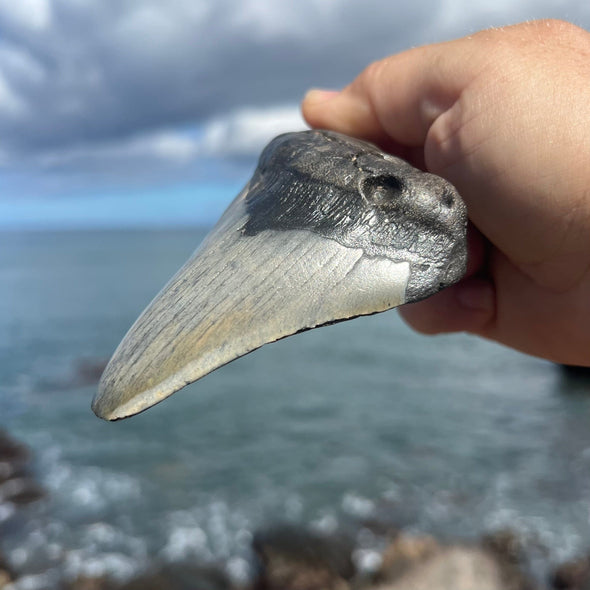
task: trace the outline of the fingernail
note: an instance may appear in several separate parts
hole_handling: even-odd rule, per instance
[[[493,287],[490,282],[479,279],[471,279],[462,284],[456,286],[456,297],[461,306],[467,309],[475,311],[489,311],[493,309],[495,296]]]
[[[305,94],[304,99],[307,102],[316,103],[320,103],[325,102],[331,99],[340,92],[336,90],[312,89]]]

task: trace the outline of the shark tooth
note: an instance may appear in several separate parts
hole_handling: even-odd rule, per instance
[[[424,298],[459,280],[466,270],[466,207],[454,187],[440,177],[423,172],[365,142],[332,132],[315,130],[279,135],[264,150],[252,178],[232,203],[197,250],[144,311],[126,335],[104,371],[92,408],[98,416],[112,421],[139,413],[221,366],[264,345],[305,330],[363,315],[372,314]]]

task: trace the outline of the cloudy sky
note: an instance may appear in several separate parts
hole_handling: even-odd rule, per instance
[[[461,36],[486,27],[542,17],[562,17],[590,30],[590,3],[586,0],[396,0],[97,0],[0,0],[0,228],[121,226],[212,222],[249,176],[260,148],[276,133],[303,128],[297,102],[309,87],[341,88],[371,61],[411,46]]]

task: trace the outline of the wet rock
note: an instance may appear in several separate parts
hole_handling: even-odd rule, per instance
[[[18,505],[24,505],[36,501],[44,495],[42,488],[35,482],[29,470],[29,465],[31,457],[29,450],[23,445],[15,441],[6,433],[0,430],[0,503],[9,502]]]
[[[368,517],[370,518],[365,518],[359,521],[360,528],[368,531],[372,534],[379,537],[390,539],[396,538],[400,532],[400,528],[397,524],[390,523],[381,519]]]
[[[100,577],[96,578],[92,577],[80,576],[66,585],[64,590],[120,590],[120,586],[106,577]]]
[[[82,359],[78,360],[74,368],[74,373],[71,380],[71,386],[78,386],[97,385],[108,362],[108,359],[102,358],[94,358],[92,359]]]
[[[428,557],[422,557],[418,565],[408,568],[394,581],[375,586],[374,590],[447,590],[506,590],[501,570],[493,558],[481,549],[470,547],[453,546],[440,549]]]
[[[550,581],[551,587],[557,590],[590,590],[590,556],[588,556],[567,562],[559,566],[553,573]]]
[[[9,576],[8,572],[5,571],[0,569],[0,590],[7,588],[9,584],[13,581]]]
[[[26,474],[26,467],[17,463],[12,463],[8,461],[0,461],[0,485],[8,480],[16,477],[20,477]]]
[[[509,529],[503,529],[482,537],[482,546],[488,549],[495,554],[508,562],[515,564],[519,564],[523,556],[523,546],[520,537],[513,531]]]
[[[0,505],[10,503],[16,506],[26,505],[37,500],[44,495],[42,488],[35,482],[29,471],[29,464],[31,455],[27,447],[17,442],[6,433],[0,429]],[[0,590],[6,587],[11,587],[10,584],[16,580],[16,575],[0,553]]]
[[[177,564],[163,567],[154,573],[145,575],[135,579],[122,586],[120,590],[232,590],[232,585],[222,571],[212,566],[206,566],[202,567]]]
[[[502,572],[505,586],[505,590],[528,590],[534,588],[533,584],[525,573],[526,561],[526,552],[522,541],[518,534],[506,528],[483,537],[482,542],[482,547],[490,553],[495,559]]]
[[[258,590],[346,590],[350,588],[349,582],[355,573],[351,557],[353,546],[349,539],[342,536],[324,536],[291,526],[281,526],[256,534],[253,541],[253,547],[261,563],[261,571],[255,587]]]
[[[67,586],[65,590],[235,590],[223,572],[213,566],[196,566],[179,564],[165,566],[143,574],[125,583],[118,583],[106,577],[93,578],[89,577],[79,577]]]
[[[27,448],[23,445],[15,441],[10,437],[4,431],[0,430],[0,463],[4,464],[5,463],[14,466],[25,464],[30,460],[30,454]]]
[[[44,494],[43,490],[33,481],[27,477],[21,477],[17,478],[12,478],[0,485],[0,503],[10,502],[17,505],[25,505],[40,499]]]
[[[425,561],[440,553],[442,549],[438,542],[432,537],[427,535],[417,536],[400,534],[389,544],[383,553],[382,558],[382,564],[374,579],[376,583],[398,579],[410,570],[417,567]]]
[[[14,574],[2,555],[0,553],[0,590],[1,590],[8,586],[15,578]]]

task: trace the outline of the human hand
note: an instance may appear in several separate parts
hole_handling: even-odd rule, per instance
[[[341,92],[311,91],[302,102],[303,115],[312,127],[330,129],[368,140],[453,183],[466,202],[471,223],[468,273],[461,282],[417,304],[405,306],[399,311],[409,324],[423,333],[467,331],[557,362],[590,366],[590,34],[570,24],[549,20],[484,31],[463,39],[409,50],[372,64]]]

